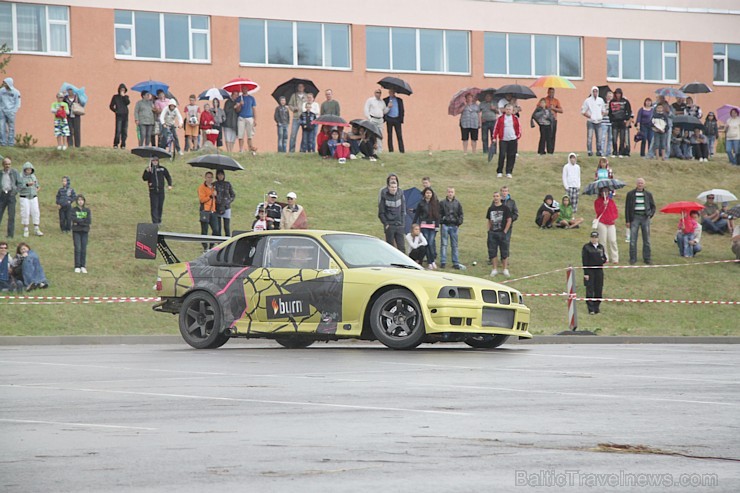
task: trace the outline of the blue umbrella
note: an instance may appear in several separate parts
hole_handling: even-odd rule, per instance
[[[86,106],[88,101],[88,97],[86,94],[84,87],[78,88],[72,84],[64,82],[60,88],[60,92],[65,92],[71,88],[79,98],[79,101],[82,106]]]
[[[169,88],[169,85],[163,82],[151,80],[140,82],[131,87],[132,90],[139,92],[147,91],[155,95],[157,94],[157,91],[162,90],[167,92]]]
[[[407,189],[403,191],[406,204],[405,227],[405,233],[409,233],[413,222],[414,215],[413,211],[417,206],[422,199],[423,198],[420,190],[415,187]]]
[[[670,87],[661,88],[656,90],[655,93],[660,96],[666,97],[679,98],[686,98],[687,96],[685,93],[678,89]]]

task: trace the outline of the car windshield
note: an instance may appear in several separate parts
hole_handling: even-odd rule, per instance
[[[327,234],[322,237],[349,268],[355,268],[373,266],[412,268],[419,269],[418,265],[407,256],[387,243],[377,238],[366,236],[347,234]]]

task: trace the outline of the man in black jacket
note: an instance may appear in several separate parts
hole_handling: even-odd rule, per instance
[[[642,234],[643,247],[642,256],[645,264],[651,264],[650,223],[656,211],[656,207],[652,194],[645,189],[645,180],[639,177],[636,182],[636,188],[629,192],[626,197],[625,210],[625,214],[626,226],[629,230],[629,240],[630,264],[635,264],[637,260],[637,249],[638,231]]]
[[[265,219],[267,223],[267,230],[277,230],[281,229],[282,209],[284,204],[282,205],[277,202],[278,195],[276,191],[272,190],[267,193],[267,201],[259,203],[255,211],[255,217],[259,219],[259,210],[264,209],[266,213]]]
[[[606,256],[604,246],[599,243],[599,233],[596,231],[592,231],[590,237],[590,241],[583,246],[582,251],[582,263],[584,267],[584,282],[586,289],[586,298],[602,298],[603,294],[603,284],[604,278],[602,266],[606,263]],[[600,313],[600,301],[587,301],[588,310],[590,315],[596,314]],[[599,267],[597,268],[587,268],[589,267]]]
[[[384,227],[386,242],[400,250],[405,253],[404,234],[406,207],[404,194],[400,189],[396,181],[391,181],[389,176],[388,186],[381,190],[379,199],[378,210],[378,216]]]
[[[630,102],[623,97],[622,88],[617,88],[614,92],[614,98],[608,104],[608,114],[612,129],[612,137],[613,153],[619,157],[629,156],[630,152],[630,143],[627,137],[627,129],[629,124],[631,127],[631,120],[633,116]]]
[[[123,150],[126,146],[129,112],[128,108],[130,101],[125,84],[119,84],[117,93],[112,98],[109,107],[109,109],[115,113],[115,125],[114,148],[118,148],[118,144],[120,143]]]
[[[399,152],[404,154],[405,150],[402,133],[402,126],[405,114],[403,100],[397,97],[394,89],[388,89],[389,96],[383,99],[389,111],[383,116],[386,122],[388,139],[388,152],[394,152],[392,132],[395,128],[398,144]]]
[[[467,268],[459,262],[458,247],[458,229],[463,223],[464,218],[463,209],[460,203],[455,196],[455,189],[448,186],[446,198],[440,202],[441,242],[441,252],[440,256],[442,269],[446,267],[447,248],[448,240],[451,244],[453,269],[464,270]]]
[[[511,196],[508,186],[501,186],[500,191],[501,197],[503,204],[507,206],[511,213],[511,226],[508,230],[506,240],[510,243],[514,221],[515,222],[518,220],[519,214],[518,208],[516,202]]]
[[[159,158],[155,156],[151,158],[150,165],[143,171],[142,179],[148,183],[150,202],[150,207],[152,223],[159,224],[162,222],[162,215],[165,196],[165,181],[167,184],[167,189],[172,191],[172,179],[166,167],[159,165]]]

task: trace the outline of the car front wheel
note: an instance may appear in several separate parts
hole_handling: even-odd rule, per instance
[[[197,349],[214,349],[222,346],[228,341],[228,337],[221,332],[222,318],[220,305],[209,293],[198,291],[187,296],[180,310],[179,323],[180,332],[185,341],[191,346]]]
[[[406,289],[393,289],[381,295],[372,305],[370,317],[371,328],[376,338],[388,347],[395,349],[411,349],[417,347],[423,340],[425,336],[425,327],[422,313],[416,298]]]
[[[465,343],[474,348],[487,349],[497,348],[498,347],[505,343],[509,336],[503,335],[497,334],[499,335],[480,335],[472,336],[465,340]]]

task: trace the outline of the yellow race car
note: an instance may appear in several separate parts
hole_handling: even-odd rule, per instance
[[[137,258],[154,258],[157,248],[168,263],[159,267],[157,285],[161,301],[154,306],[155,311],[179,315],[179,330],[187,344],[199,349],[218,348],[234,337],[273,339],[287,348],[304,348],[316,341],[348,339],[378,340],[390,348],[409,349],[426,342],[464,342],[475,348],[496,348],[510,337],[531,338],[529,330],[530,310],[524,305],[522,295],[515,289],[483,279],[451,273],[424,270],[408,257],[378,238],[354,233],[305,230],[247,232],[230,238],[150,231],[137,236]],[[181,263],[167,245],[167,240],[192,241],[224,241],[192,261]]]

